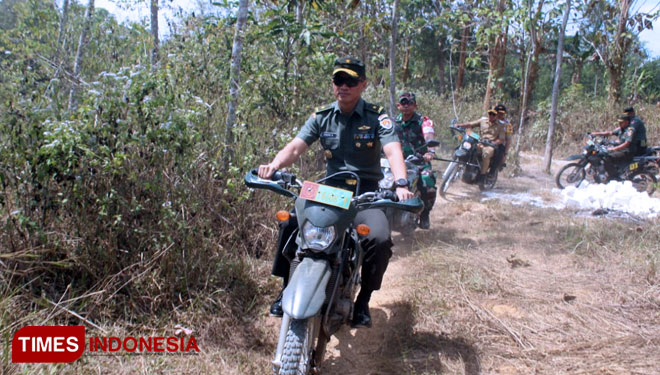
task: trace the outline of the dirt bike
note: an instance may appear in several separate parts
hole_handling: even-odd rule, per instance
[[[414,153],[408,156],[405,161],[408,179],[410,183],[409,189],[415,196],[420,197],[421,193],[420,188],[423,184],[434,187],[435,183],[433,177],[423,172],[426,165],[423,155],[419,151],[426,147],[436,147],[441,143],[436,140],[430,140],[423,145],[417,148]],[[393,230],[399,232],[405,236],[409,236],[413,234],[418,225],[419,215],[408,211],[389,208],[384,211]],[[379,188],[385,190],[389,190],[393,192],[397,189],[394,184],[395,179],[390,167],[389,161],[384,156],[381,160],[381,170],[384,176],[379,182]]]
[[[617,167],[618,176],[609,176],[605,168],[605,159],[608,154],[607,145],[614,145],[605,139],[587,134],[585,138],[585,145],[581,154],[571,155],[566,160],[575,161],[566,165],[560,169],[555,178],[556,185],[562,189],[569,185],[580,186],[584,180],[593,183],[607,183],[612,179],[630,180],[638,192],[646,191],[649,195],[653,194],[657,180],[655,175],[658,165],[658,156],[653,155],[654,149],[650,147],[645,155],[633,157],[631,161]]]
[[[455,119],[450,126],[450,129],[459,141],[459,145],[455,149],[453,157],[443,173],[440,188],[440,195],[444,198],[451,183],[459,179],[468,184],[478,184],[480,191],[490,190],[495,186],[500,168],[493,164],[483,180],[479,178],[481,167],[481,158],[479,150],[479,145],[490,146],[497,150],[498,146],[489,141],[481,139],[478,133],[454,126]],[[497,158],[494,155],[493,159]]]
[[[359,211],[372,208],[384,209],[392,208],[415,212],[423,210],[423,203],[417,198],[402,202],[395,202],[396,196],[389,191],[368,192],[353,197],[353,192],[322,184],[325,180],[347,175],[357,181],[355,192],[359,191],[360,179],[354,172],[339,172],[314,182],[298,180],[293,174],[278,171],[273,176],[274,180],[267,180],[257,177],[256,169],[247,173],[244,179],[247,187],[269,190],[294,199],[295,211],[298,227],[296,238],[297,249],[291,263],[289,282],[283,292],[282,301],[283,314],[277,347],[273,361],[273,371],[275,375],[296,375],[319,374],[326,347],[332,335],[345,324],[350,324],[354,308],[354,301],[360,281],[360,271],[364,254],[361,241],[369,232],[369,227],[363,224],[356,226],[352,222]]]

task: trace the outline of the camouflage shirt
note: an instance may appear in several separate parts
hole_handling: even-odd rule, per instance
[[[401,142],[404,155],[404,158],[414,153],[417,148],[424,145],[426,142],[424,135],[429,134],[434,134],[433,122],[427,116],[422,116],[416,112],[415,112],[409,121],[403,121],[402,114],[399,114],[396,119],[396,132]],[[421,147],[418,151],[425,154],[427,151],[426,147]]]

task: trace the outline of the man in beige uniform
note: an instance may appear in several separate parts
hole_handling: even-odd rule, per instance
[[[471,122],[456,124],[457,127],[471,128],[479,126],[480,131],[480,135],[483,140],[487,140],[496,145],[504,145],[506,138],[506,129],[505,125],[496,120],[497,111],[492,108],[488,110],[488,116]],[[481,174],[478,178],[483,178],[488,173],[491,161],[496,149],[490,146],[480,145],[482,154]]]

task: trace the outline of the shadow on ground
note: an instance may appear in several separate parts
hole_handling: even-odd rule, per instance
[[[480,359],[476,348],[467,340],[459,337],[454,339],[448,335],[429,332],[418,332],[414,330],[416,314],[412,305],[406,301],[372,309],[371,313],[375,325],[370,329],[353,330],[343,329],[336,336],[338,342],[332,355],[327,358],[322,369],[322,374],[349,375],[435,374],[452,373],[448,370],[461,365],[464,374],[476,375],[481,373]]]

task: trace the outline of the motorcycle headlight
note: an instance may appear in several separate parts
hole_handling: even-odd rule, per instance
[[[306,246],[311,249],[318,251],[322,251],[329,247],[335,238],[335,229],[333,226],[327,227],[318,227],[312,224],[307,220],[303,226],[303,236]]]
[[[379,181],[379,187],[382,189],[391,189],[394,183],[394,176],[392,172],[388,171],[384,173],[384,177]]]
[[[467,149],[467,150],[471,149],[472,145],[470,142],[464,142],[463,144],[463,148]]]

